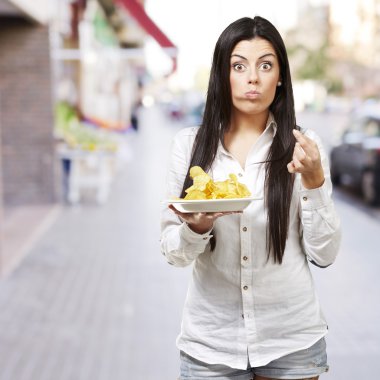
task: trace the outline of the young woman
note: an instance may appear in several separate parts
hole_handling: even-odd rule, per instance
[[[225,180],[231,172],[248,186],[255,200],[241,213],[181,213],[171,206],[163,211],[161,248],[169,263],[179,267],[193,263],[193,273],[184,309],[181,332],[177,340],[181,361],[181,379],[308,379],[315,379],[328,369],[324,336],[328,328],[317,299],[309,266],[309,262],[321,267],[329,266],[337,255],[340,239],[340,224],[331,199],[332,188],[326,154],[319,139],[313,131],[301,129],[296,125],[292,87],[286,50],[282,38],[274,26],[263,17],[239,19],[227,27],[220,36],[215,47],[203,121],[200,127],[183,129],[175,136],[168,175],[168,196],[184,196],[192,181],[189,176],[189,168],[198,165],[210,174],[214,181]]]

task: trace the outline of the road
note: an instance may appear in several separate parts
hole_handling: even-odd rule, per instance
[[[129,158],[113,187],[112,197],[106,205],[99,207],[89,204],[63,208],[61,215],[12,276],[0,282],[0,380],[176,380],[179,363],[175,340],[180,328],[181,314],[191,268],[176,268],[167,264],[159,249],[161,201],[164,197],[165,172],[171,139],[182,125],[167,120],[158,108],[150,108],[141,113],[140,130],[126,136]],[[380,266],[379,244],[380,228],[379,210],[366,207],[354,193],[337,189],[334,194],[335,203],[342,220],[343,238],[341,250],[334,265],[326,269],[314,268],[313,272],[324,312],[329,323],[328,348],[330,371],[322,378],[328,380],[353,380],[378,377],[377,361],[380,356],[380,308],[378,300],[380,281],[377,271]],[[305,113],[299,115],[298,121],[302,126],[315,129],[329,146],[331,138],[342,125],[345,115]]]

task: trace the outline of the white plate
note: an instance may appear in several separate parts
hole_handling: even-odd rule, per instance
[[[196,200],[168,200],[164,202],[168,204],[172,204],[178,211],[185,213],[200,212],[220,212],[241,211],[245,209],[255,198],[236,198],[232,199],[218,199]]]

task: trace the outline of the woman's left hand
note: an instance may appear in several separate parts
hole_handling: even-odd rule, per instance
[[[199,234],[203,234],[207,232],[212,229],[215,221],[217,219],[220,217],[233,214],[242,213],[242,211],[226,212],[211,212],[183,213],[179,211],[170,203],[169,207],[176,215],[180,217],[181,220],[187,223],[190,229]]]
[[[320,187],[323,184],[325,179],[321,161],[320,153],[317,145],[314,141],[295,129],[294,128],[293,133],[297,141],[294,150],[292,160],[287,166],[289,173],[299,173],[301,174],[303,186],[308,189],[312,189]]]

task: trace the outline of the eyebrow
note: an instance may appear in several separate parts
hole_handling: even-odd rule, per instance
[[[248,61],[248,59],[243,56],[242,56],[238,54],[233,54],[232,53],[231,58],[234,57],[238,57],[246,61]],[[259,57],[258,60],[262,59],[268,56],[272,56],[274,57],[276,56],[272,53],[269,53],[265,54]]]

